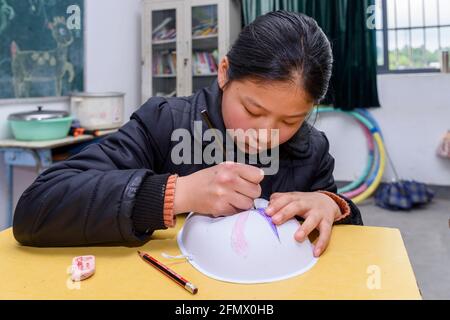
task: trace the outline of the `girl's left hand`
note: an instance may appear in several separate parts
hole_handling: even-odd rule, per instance
[[[303,242],[310,233],[317,228],[320,233],[317,243],[314,249],[314,256],[317,257],[321,255],[328,245],[331,235],[332,227],[334,222],[341,214],[340,208],[333,199],[325,194],[317,192],[292,192],[288,193],[275,193],[271,196],[269,205],[265,212],[272,217],[273,224],[280,225],[297,215],[305,219],[303,223],[296,232],[294,236],[297,241]]]

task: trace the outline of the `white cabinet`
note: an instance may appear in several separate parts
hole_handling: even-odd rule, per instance
[[[241,20],[240,1],[236,0],[143,0],[142,27],[142,102],[153,96],[187,96],[201,88],[210,85],[217,75],[217,64],[227,53],[238,36],[241,29]]]

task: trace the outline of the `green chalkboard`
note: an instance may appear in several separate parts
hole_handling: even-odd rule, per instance
[[[83,33],[84,0],[0,0],[0,99],[65,96],[72,92],[83,91],[84,46]]]

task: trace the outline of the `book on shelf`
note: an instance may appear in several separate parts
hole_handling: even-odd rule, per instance
[[[168,17],[162,21],[158,26],[154,28],[153,33],[152,31],[153,36],[163,29],[165,27],[171,22],[173,21],[173,19],[172,17]]]
[[[155,76],[168,75],[175,75],[176,73],[176,62],[177,58],[176,51],[172,51],[164,50],[166,51],[161,51],[157,52],[154,56],[153,67],[153,73]]]
[[[207,5],[205,6],[200,6],[196,7],[192,12],[192,26],[193,24],[192,33],[193,37],[197,37],[217,35],[218,31],[218,18],[217,5]]]
[[[175,28],[170,26],[170,24],[173,20],[173,18],[172,17],[168,17],[153,30],[152,35],[152,40],[154,41],[171,40],[176,38],[176,30]]]
[[[193,75],[213,75],[217,73],[217,52],[208,52],[204,51],[202,52],[194,52],[192,61],[193,69]]]
[[[217,22],[213,21],[211,22],[202,23],[194,27],[193,28],[192,33],[193,37],[199,37],[206,36],[217,35],[218,31]]]
[[[196,29],[192,29],[192,36],[195,37],[200,37],[216,35],[217,33],[217,25],[201,25],[200,27],[196,27]]]

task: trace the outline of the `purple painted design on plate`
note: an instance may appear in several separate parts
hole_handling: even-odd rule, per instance
[[[272,218],[266,214],[265,209],[261,208],[258,208],[257,210],[261,216],[263,216],[269,224],[272,229],[274,233],[280,242],[280,238],[278,233],[277,226],[272,222]]]
[[[244,257],[248,255],[248,250],[249,250],[247,241],[245,235],[244,231],[247,220],[249,216],[250,212],[240,213],[232,229],[231,242],[232,249],[239,255],[244,256]]]

